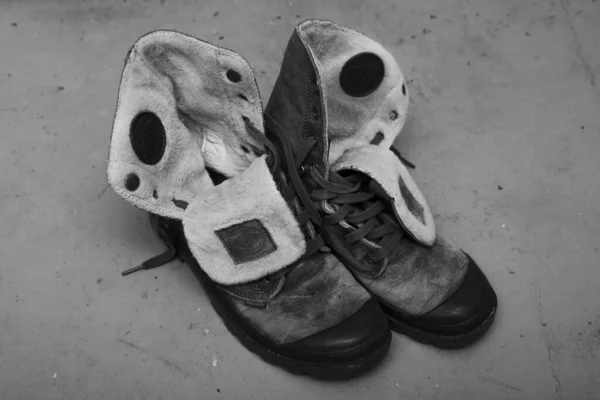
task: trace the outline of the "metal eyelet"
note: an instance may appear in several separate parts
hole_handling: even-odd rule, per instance
[[[332,205],[328,202],[326,200],[322,200],[321,202],[321,206],[323,210],[324,211],[328,214],[334,214],[336,211]]]

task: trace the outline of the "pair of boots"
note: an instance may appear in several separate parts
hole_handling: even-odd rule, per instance
[[[416,340],[444,348],[459,348],[474,342],[490,327],[496,312],[498,298],[476,262],[452,243],[436,235],[433,218],[424,198],[398,154],[390,148],[405,122],[409,96],[402,74],[392,55],[376,42],[351,29],[327,21],[309,20],[297,26],[289,41],[278,78],[264,113],[252,69],[240,55],[176,32],[160,30],[141,37],[130,50],[123,73],[110,148],[108,178],[113,189],[128,202],[149,212],[152,225],[169,250],[125,273],[156,267],[180,256],[191,266],[229,330],[248,348],[268,361],[292,371],[324,378],[345,378],[361,373],[381,360],[390,348],[391,328]]]

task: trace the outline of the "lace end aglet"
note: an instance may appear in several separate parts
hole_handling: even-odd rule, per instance
[[[401,159],[401,160],[405,166],[411,169],[415,169],[417,167],[414,164],[409,161],[405,159]]]
[[[144,264],[137,266],[126,270],[121,273],[122,276],[126,276],[135,272],[145,269]]]
[[[174,260],[177,256],[177,252],[174,246],[169,245],[167,250],[163,253],[144,262],[140,265],[129,269],[122,272],[122,276],[125,276],[141,270],[146,270],[155,268],[166,264]]]
[[[414,169],[416,168],[416,166],[401,155],[401,154],[396,148],[392,147],[390,149],[397,157],[407,168]]]

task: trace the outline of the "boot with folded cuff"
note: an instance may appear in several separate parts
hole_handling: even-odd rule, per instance
[[[139,38],[128,54],[121,82],[109,153],[108,180],[115,192],[130,203],[150,213],[151,224],[167,247],[166,252],[123,274],[156,267],[178,257],[187,262],[207,292],[215,309],[231,332],[249,349],[269,362],[295,372],[326,379],[343,379],[362,373],[376,364],[388,353],[391,337],[388,321],[378,304],[325,245],[320,230],[321,216],[299,179],[298,170],[309,164],[325,169],[327,145],[324,135],[316,134],[302,146],[292,146],[285,135],[266,137],[263,131],[262,107],[253,72],[245,60],[237,54],[173,31],[156,31]],[[309,98],[297,107],[314,106]],[[315,127],[314,133],[324,132],[323,127]]]
[[[277,120],[282,135],[286,135],[295,148],[316,137],[326,137],[323,143],[329,147],[326,159],[311,159],[322,167],[299,168],[304,184],[322,216],[320,227],[326,242],[357,279],[380,303],[395,330],[422,342],[445,348],[460,348],[473,343],[491,327],[497,308],[496,294],[478,265],[464,252],[449,241],[436,235],[432,214],[423,196],[398,154],[390,149],[406,118],[408,94],[402,73],[393,56],[378,43],[355,31],[329,21],[309,20],[297,25],[286,48],[280,73],[265,111],[267,128],[271,119]],[[312,119],[312,124],[300,123]]]

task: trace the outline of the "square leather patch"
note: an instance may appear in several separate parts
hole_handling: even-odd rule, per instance
[[[236,265],[245,263],[259,259],[277,250],[277,247],[269,232],[259,220],[255,219],[215,231],[215,233],[227,250],[230,256]]]

